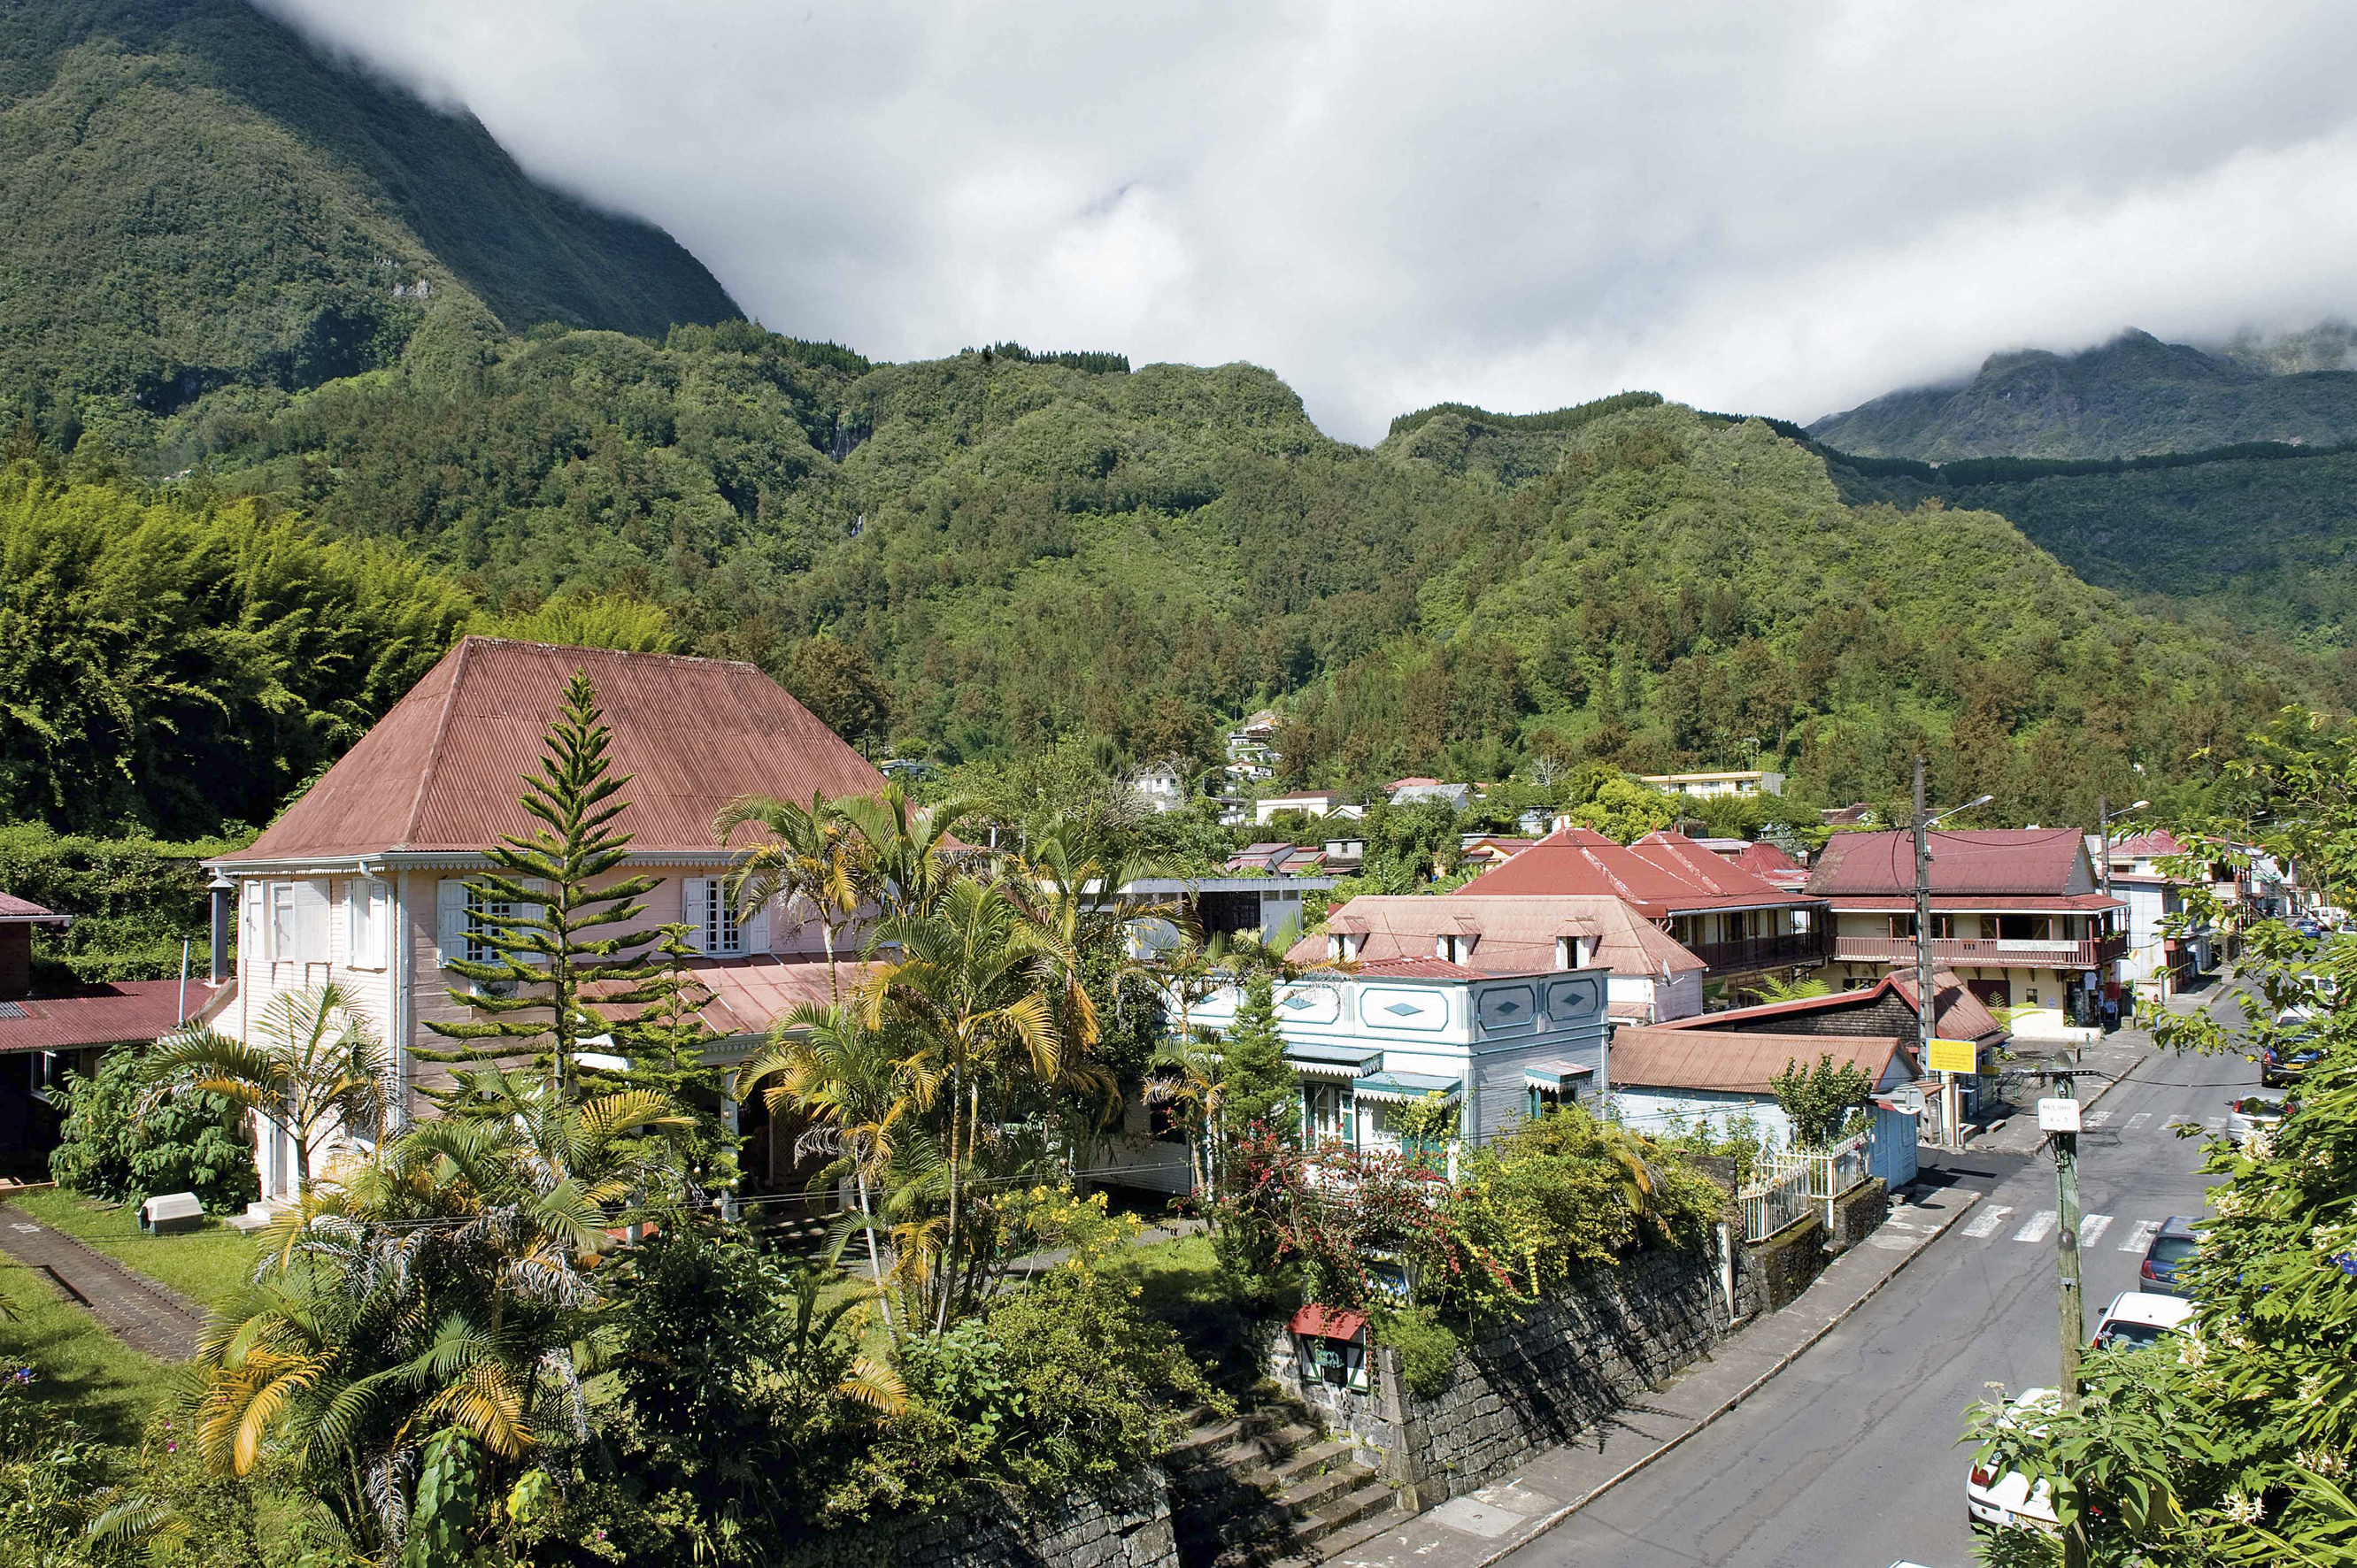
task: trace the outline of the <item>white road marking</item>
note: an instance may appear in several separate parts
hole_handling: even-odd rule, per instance
[[[2162,1222],[2156,1220],[2139,1220],[2126,1238],[2116,1250],[2123,1252],[2141,1252],[2147,1249],[2153,1237],[2158,1232]]]
[[[2141,1112],[2132,1116],[2126,1124],[2127,1131],[2139,1131],[2153,1120],[2153,1112]]]
[[[2099,1109],[2084,1116],[2083,1125],[2089,1128],[2102,1127],[2109,1122],[2111,1112],[2107,1110]]]
[[[2112,1223],[2113,1216],[2099,1213],[2083,1215],[2080,1231],[2080,1247],[2092,1248]]]
[[[2040,1210],[2015,1235],[2014,1240],[2018,1242],[2034,1243],[2042,1242],[2051,1235],[2059,1223],[2059,1211]]]
[[[1976,1240],[1986,1240],[1994,1234],[2014,1210],[2008,1207],[1998,1206],[1986,1208],[1964,1228],[1964,1233],[1966,1237]]]
[[[2226,1118],[2222,1115],[2213,1115],[2204,1119],[2203,1129],[2206,1133],[2215,1135],[2222,1133],[2226,1123]]]

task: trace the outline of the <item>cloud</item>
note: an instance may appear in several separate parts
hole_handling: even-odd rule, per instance
[[[669,228],[769,327],[891,358],[930,357],[988,340],[1127,351],[1135,362],[1254,360],[1284,375],[1335,435],[1371,441],[1393,413],[1447,398],[1532,410],[1642,386],[1706,406],[1812,418],[1899,386],[1964,374],[1994,349],[2085,347],[2130,325],[2197,340],[2357,311],[2346,263],[2357,226],[2357,107],[2341,82],[2357,15],[2342,4],[1897,6],[1871,0],[1782,6],[1695,0],[1685,5],[1190,3],[1127,6],[511,0],[489,8],[468,0],[264,0],[266,7],[436,98],[468,106],[533,174]]]

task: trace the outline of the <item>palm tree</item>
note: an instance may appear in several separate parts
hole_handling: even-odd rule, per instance
[[[928,807],[917,807],[896,782],[875,795],[840,799],[834,807],[858,835],[863,846],[856,865],[863,902],[873,904],[885,917],[924,915],[937,905],[958,871],[951,832],[966,810],[962,802],[945,802]]]
[[[883,1031],[869,1027],[862,1013],[837,1004],[826,1008],[804,1004],[773,1026],[763,1052],[740,1066],[731,1093],[740,1102],[770,1079],[764,1101],[773,1117],[790,1104],[812,1116],[813,1124],[798,1141],[798,1152],[823,1152],[833,1157],[810,1183],[814,1191],[849,1176],[857,1189],[859,1227],[865,1230],[873,1284],[881,1297],[885,1285],[870,1187],[881,1183],[893,1162],[896,1136],[920,1096],[920,1064],[896,1055]],[[883,1304],[888,1328],[891,1326],[889,1301]]]
[[[296,1165],[298,1195],[310,1187],[313,1149],[339,1130],[374,1136],[384,1129],[395,1103],[387,1054],[374,1023],[354,1007],[342,985],[331,981],[307,990],[280,993],[264,1006],[251,1040],[242,1041],[199,1023],[159,1040],[145,1061],[143,1114],[176,1090],[190,1088],[220,1093],[248,1109],[287,1135]]]
[[[947,1211],[943,1255],[954,1260],[958,1240],[961,1162],[973,1160],[981,1076],[986,1069],[1046,1087],[1058,1081],[1067,1046],[1050,989],[1053,972],[1064,961],[1055,938],[1033,921],[1002,882],[960,873],[946,884],[933,909],[888,914],[871,937],[871,950],[893,949],[899,956],[880,967],[860,1001],[868,1028],[897,1023],[909,1028],[925,1066],[920,1103],[930,1107],[942,1085],[948,1091]],[[950,1293],[943,1291],[935,1310],[936,1328],[946,1327]]]
[[[841,1000],[835,957],[836,935],[856,914],[862,903],[860,864],[863,850],[849,820],[820,793],[813,791],[809,806],[763,796],[743,798],[717,815],[714,830],[724,846],[743,825],[756,824],[769,832],[769,840],[758,843],[729,880],[729,893],[741,913],[748,913],[780,897],[790,909],[796,902],[809,906],[821,928],[834,1000]]]
[[[1170,1105],[1187,1129],[1189,1149],[1190,1177],[1198,1190],[1209,1190],[1213,1184],[1211,1130],[1219,1125],[1225,1106],[1224,1058],[1217,1045],[1185,1032],[1167,1039],[1152,1058],[1152,1068],[1162,1069],[1145,1086],[1148,1102]]]
[[[1744,985],[1744,992],[1757,1004],[1772,1004],[1825,996],[1831,993],[1831,985],[1822,978],[1787,979],[1770,974],[1759,977]]]

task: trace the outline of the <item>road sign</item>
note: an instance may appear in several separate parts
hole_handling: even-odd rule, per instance
[[[2074,1099],[2043,1098],[2038,1101],[2039,1125],[2041,1132],[2076,1133],[2082,1131],[2081,1102]]]
[[[1929,1044],[1927,1066],[1931,1070],[1967,1074],[1977,1072],[1976,1047],[1971,1041],[1933,1038]]]

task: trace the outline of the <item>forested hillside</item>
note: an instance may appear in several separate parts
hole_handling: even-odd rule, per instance
[[[2156,613],[2330,655],[2342,692],[2357,689],[2357,449],[2276,446],[2230,448],[2122,464],[1979,460],[1931,467],[1888,461],[1836,461],[1835,474],[1848,498],[1914,506],[1928,497],[2002,513],[2088,582],[2114,589]]]
[[[738,312],[704,266],[655,227],[598,211],[529,180],[473,118],[447,115],[380,80],[323,60],[288,29],[239,0],[0,0],[0,408],[29,404],[50,436],[70,442],[85,421],[106,426],[170,411],[219,386],[304,387],[395,361],[430,308],[491,318],[516,331],[545,319],[659,335],[674,322],[719,320]]]
[[[1415,769],[1496,778],[1544,751],[1651,768],[1771,758],[1826,799],[1889,796],[1915,745],[2033,812],[2125,784],[2133,760],[2164,771],[2316,680],[2288,653],[2273,664],[2139,615],[2081,583],[1989,512],[1845,505],[1822,457],[1773,428],[1626,394],[1549,415],[1512,417],[1449,406],[1409,416],[1372,452],[1325,439],[1278,380],[1250,366],[1083,370],[1020,351],[892,366],[735,324],[675,329],[662,346],[597,331],[478,338],[465,356],[414,346],[403,366],[303,392],[220,392],[164,423],[143,462],[192,504],[243,495],[308,516],[333,536],[393,544],[443,569],[489,613],[524,616],[561,593],[651,606],[681,648],[760,660],[864,743],[955,761],[1013,754],[1066,734],[1100,735],[1133,758],[1182,750],[1211,761],[1219,720],[1275,699],[1295,715],[1284,746],[1297,777],[1365,781]]]
[[[2357,371],[2338,369],[2272,373],[2277,367],[2318,363],[2331,346],[2332,332],[2323,328],[2299,338],[2244,343],[2227,357],[2131,330],[2111,342],[2068,357],[2034,349],[1992,355],[1969,382],[1900,391],[1811,424],[1809,434],[1831,447],[1859,456],[1945,461],[1986,456],[2100,457],[2194,451],[2245,442],[2276,441],[2330,446],[2357,440]]]

